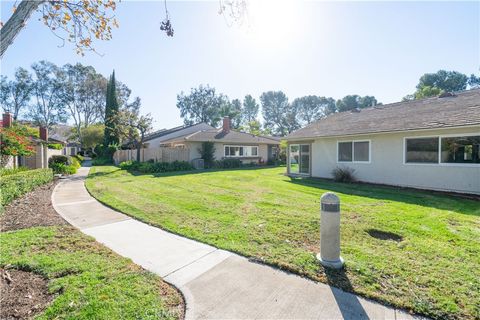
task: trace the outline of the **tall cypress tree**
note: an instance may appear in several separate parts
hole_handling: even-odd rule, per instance
[[[116,133],[116,122],[115,115],[117,114],[119,107],[117,97],[116,85],[115,76],[114,70],[111,76],[107,85],[106,101],[105,116],[105,129],[104,146],[108,146],[114,144],[119,144],[119,139]]]

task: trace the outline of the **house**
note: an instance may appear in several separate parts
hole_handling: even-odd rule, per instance
[[[52,149],[48,148],[48,144],[53,143],[62,143],[61,141],[53,140],[49,138],[48,133],[48,129],[44,127],[39,127],[39,138],[31,137],[32,144],[34,148],[35,152],[32,156],[25,156],[11,157],[9,163],[4,167],[8,168],[12,168],[18,166],[22,166],[27,167],[32,169],[43,168],[48,168],[48,159],[54,155],[61,155],[63,150]],[[11,113],[4,113],[2,117],[1,127],[7,128],[13,125],[13,121]]]
[[[223,126],[218,129],[212,127],[201,123],[191,127],[189,134],[184,132],[175,136],[171,136],[167,139],[160,141],[160,146],[187,148],[189,151],[189,161],[201,158],[200,151],[203,142],[213,142],[215,150],[215,160],[228,159],[239,159],[244,163],[255,163],[260,164],[277,158],[280,141],[276,138],[256,135],[235,130],[231,128],[231,122],[229,117],[223,118]]]
[[[76,155],[82,150],[81,145],[77,139],[73,139],[71,138],[73,130],[73,127],[68,125],[62,124],[56,124],[52,129],[50,133],[49,140],[56,143],[60,143],[64,145],[64,147],[62,151],[62,155],[66,155],[71,156]]]
[[[332,170],[338,167],[348,167],[354,169],[356,177],[359,181],[374,183],[454,192],[480,194],[480,88],[453,94],[447,94],[440,97],[381,105],[369,108],[334,114],[311,124],[288,135],[287,169],[290,176],[308,176],[324,178],[332,178]]]
[[[162,129],[149,134],[145,137],[144,141],[145,147],[150,148],[154,148],[159,147],[165,141],[176,138],[185,136],[199,131],[206,130],[214,129],[215,128],[205,123],[197,123],[199,124],[179,126],[169,129]]]

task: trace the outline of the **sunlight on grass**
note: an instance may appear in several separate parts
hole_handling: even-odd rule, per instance
[[[357,184],[343,184],[313,179],[294,179],[284,176],[284,168],[276,168],[194,172],[189,174],[135,175],[114,167],[94,167],[87,181],[88,190],[101,201],[138,219],[177,233],[247,256],[374,299],[436,318],[473,319],[479,317],[480,285],[480,202],[426,192]],[[342,201],[341,226],[342,255],[346,262],[346,274],[325,271],[314,258],[319,249],[319,198],[326,191],[336,192]],[[396,235],[391,239],[381,239],[384,234]]]

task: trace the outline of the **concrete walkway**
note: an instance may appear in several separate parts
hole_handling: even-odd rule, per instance
[[[178,287],[185,296],[187,309],[186,319],[325,319],[412,319],[410,315],[342,291],[324,284],[317,283],[270,267],[251,262],[241,256],[172,234],[130,218],[103,205],[90,196],[84,185],[84,180],[89,171],[89,167],[82,167],[76,175],[61,181],[56,187],[52,195],[52,202],[55,210],[71,224],[121,255],[130,258],[136,263],[162,277],[168,282]]]

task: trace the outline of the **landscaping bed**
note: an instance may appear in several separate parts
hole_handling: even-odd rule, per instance
[[[91,194],[104,203],[133,217],[176,233],[228,250],[234,251],[258,261],[276,266],[393,306],[438,319],[480,319],[480,217],[480,202],[431,192],[363,184],[347,184],[315,179],[295,179],[284,176],[284,168],[246,169],[149,174],[141,175],[109,166],[92,168],[86,184]],[[339,272],[322,268],[314,257],[319,250],[319,198],[327,190],[338,194],[341,200],[341,238],[342,256],[346,262],[344,271]]]
[[[69,225],[53,210],[50,198],[55,182],[40,187],[16,200],[6,207],[0,219],[1,228],[0,237],[0,261],[1,319],[22,319],[34,317],[40,319],[94,319],[181,319],[184,315],[184,302],[180,293],[157,276],[132,263],[130,259],[121,257]]]

